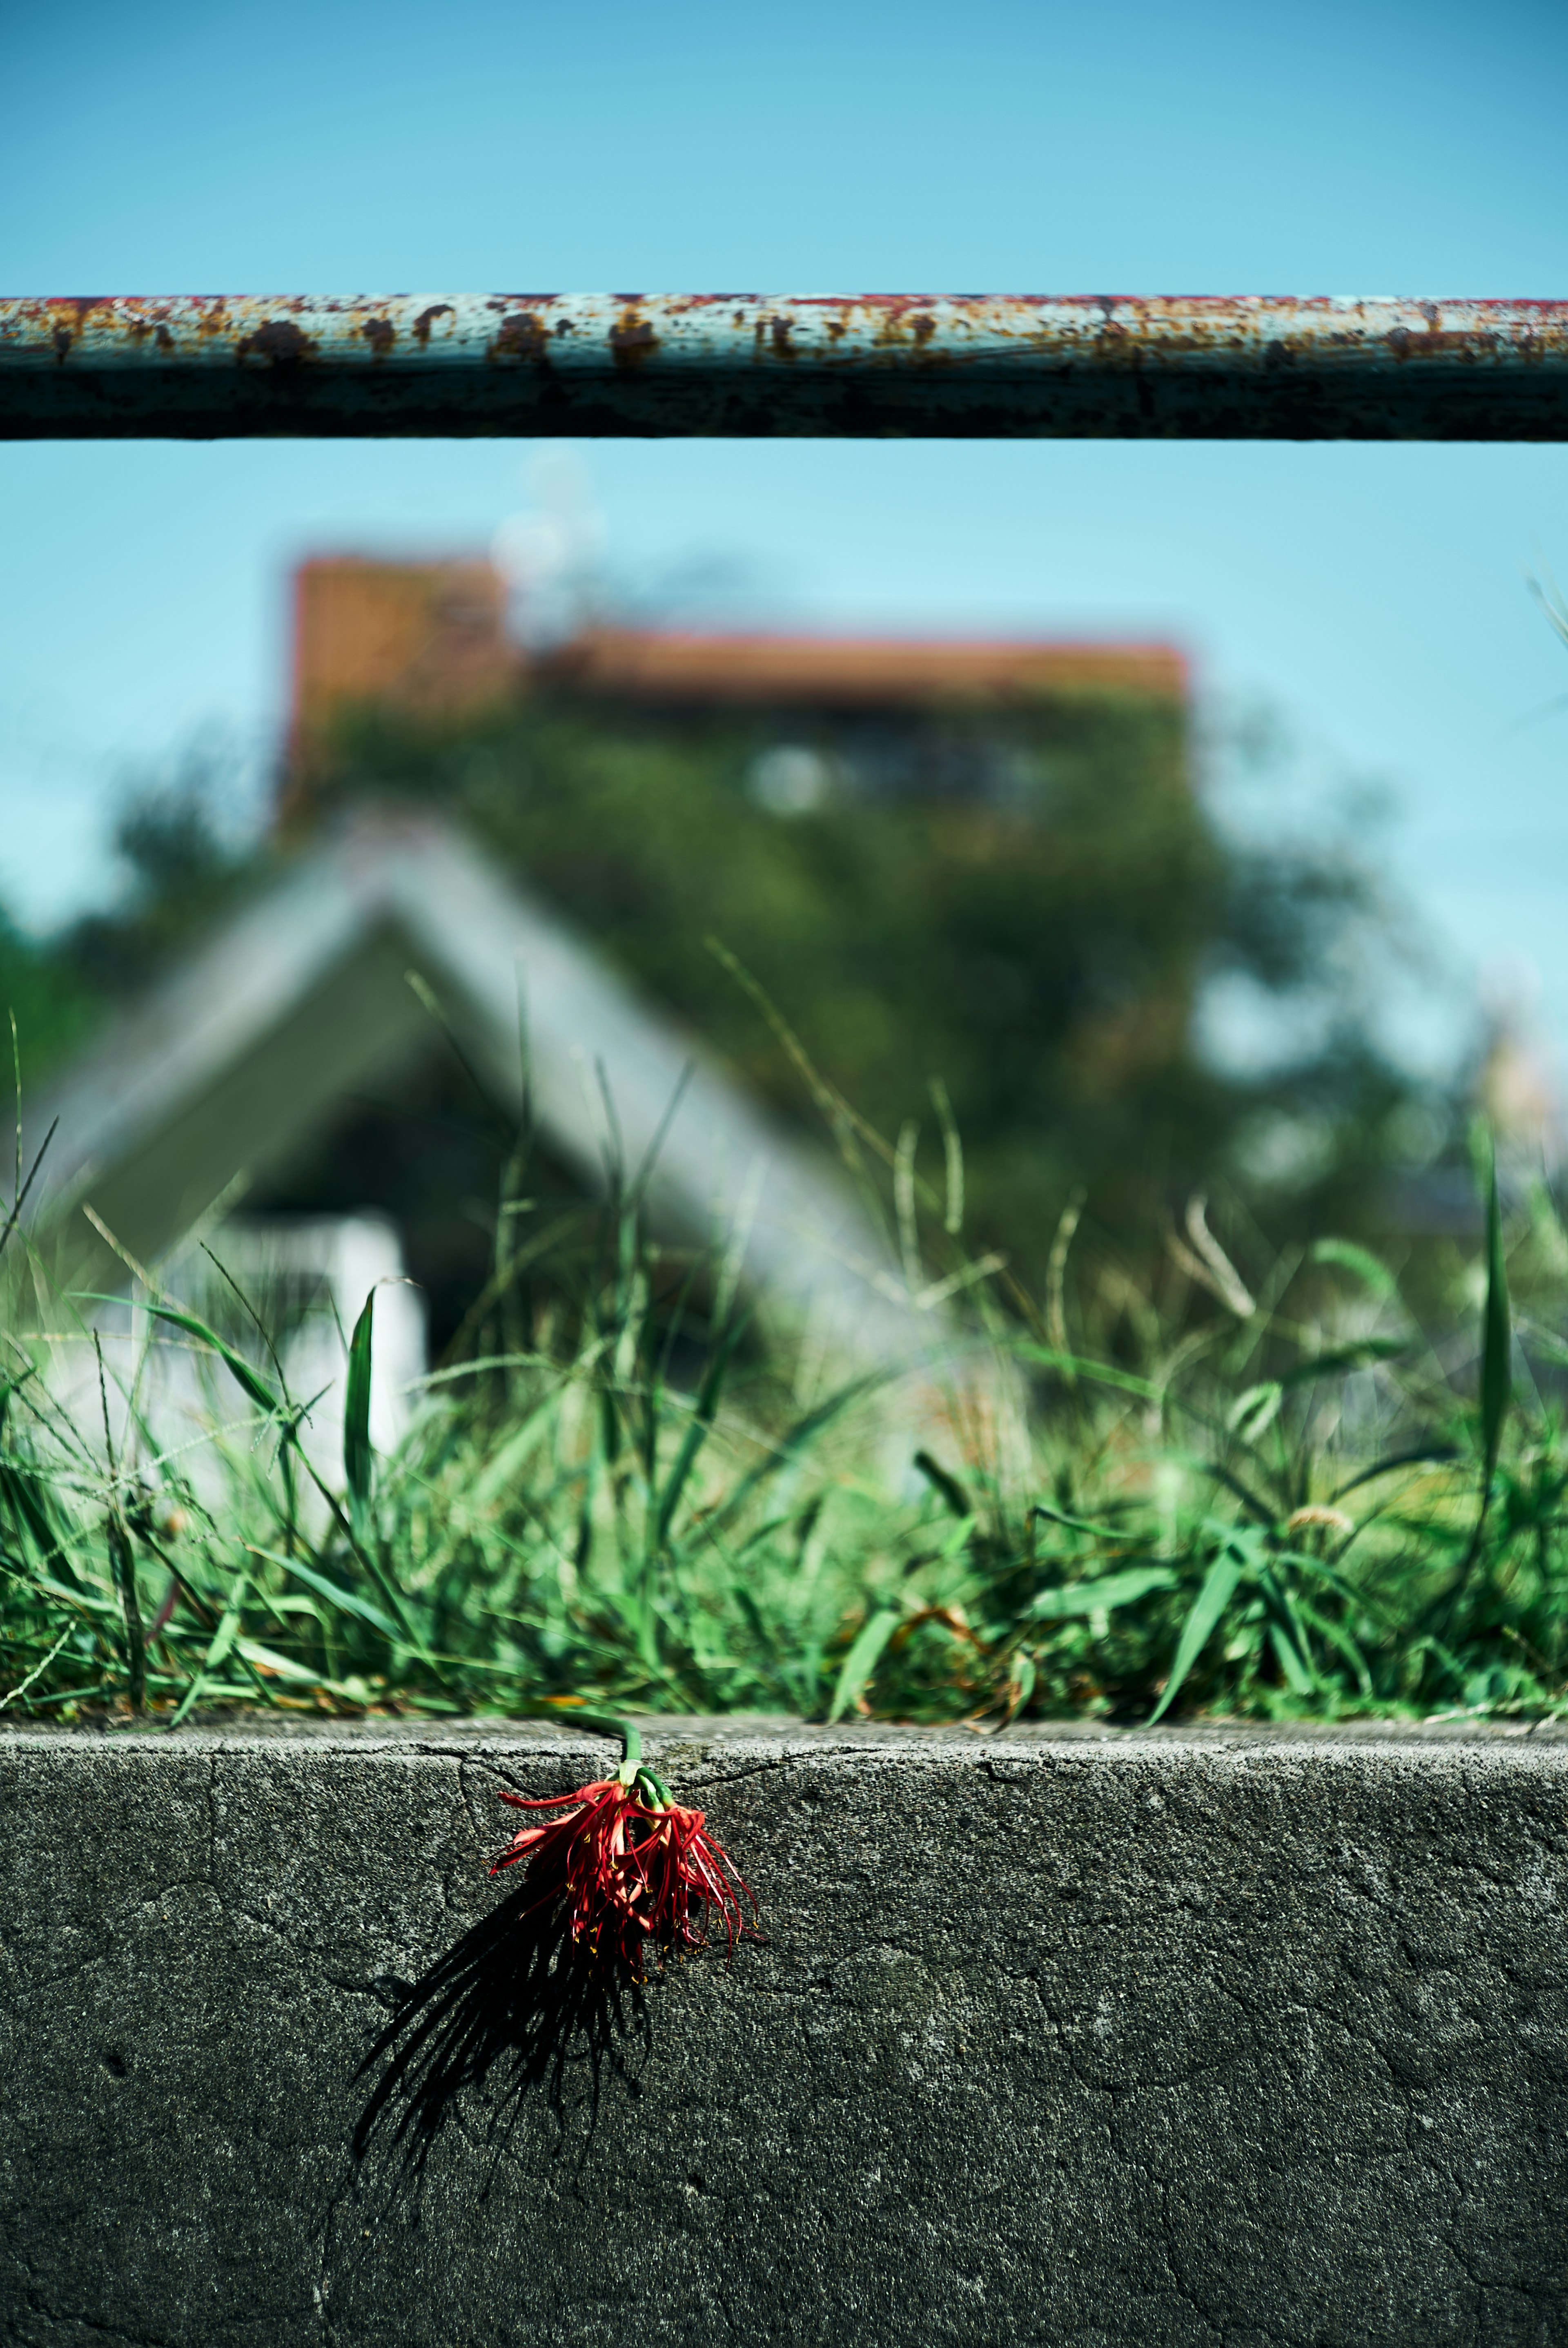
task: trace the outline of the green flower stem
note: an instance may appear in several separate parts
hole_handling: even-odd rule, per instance
[[[634,1782],[641,1761],[642,1747],[641,1733],[631,1722],[623,1718],[575,1708],[569,1715],[569,1725],[583,1729],[614,1735],[621,1741],[623,1749],[622,1759],[616,1775],[617,1782],[629,1787]]]

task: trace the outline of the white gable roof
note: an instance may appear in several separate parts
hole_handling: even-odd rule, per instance
[[[88,1202],[131,1253],[147,1262],[178,1241],[241,1178],[285,1162],[352,1091],[429,1052],[440,1040],[406,978],[412,968],[431,984],[466,1049],[500,1096],[521,1106],[520,1014],[526,1020],[533,1116],[543,1140],[592,1188],[602,1183],[607,1128],[597,1070],[602,1069],[628,1166],[639,1164],[686,1079],[659,1154],[649,1201],[658,1221],[694,1241],[744,1230],[743,1278],[791,1320],[825,1317],[838,1344],[866,1358],[912,1357],[934,1333],[926,1320],[891,1299],[886,1251],[850,1185],[829,1159],[785,1135],[705,1049],[652,1010],[569,926],[496,870],[451,829],[421,817],[362,816],[246,908],[77,1064],[27,1122],[36,1136],[60,1120],[39,1184],[40,1220],[87,1251],[96,1242],[77,1209]]]

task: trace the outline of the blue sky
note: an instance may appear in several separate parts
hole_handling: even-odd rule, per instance
[[[553,289],[1566,294],[1568,11],[1527,0],[1455,5],[647,5],[324,1],[120,9],[64,1],[0,16],[0,278],[8,293]],[[1294,774],[1257,787],[1306,829],[1342,823],[1349,779],[1377,778],[1391,808],[1375,846],[1439,940],[1438,976],[1538,992],[1542,1025],[1568,1043],[1568,661],[1527,598],[1523,571],[1544,561],[1568,577],[1568,452],[1556,448],[601,443],[580,452],[615,574],[646,590],[703,561],[733,565],[757,602],[805,622],[1169,633],[1189,646],[1210,705],[1272,705],[1304,747]],[[528,499],[527,443],[0,448],[0,896],[41,925],[107,888],[104,813],[117,775],[213,725],[261,754],[276,724],[283,681],[283,576],[292,559],[320,546],[478,546]]]

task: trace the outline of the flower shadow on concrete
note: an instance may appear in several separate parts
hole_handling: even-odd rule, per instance
[[[573,1938],[569,1910],[559,1901],[540,1902],[527,1884],[497,1903],[414,1984],[386,1983],[397,2004],[357,2074],[370,2088],[352,2138],[355,2161],[363,2168],[387,2167],[392,2191],[418,2196],[428,2161],[446,2126],[460,2115],[470,2142],[477,2135],[497,2158],[505,2154],[528,2098],[537,2098],[554,2123],[558,2153],[584,2116],[581,2157],[591,2144],[606,2074],[621,2081],[633,2097],[650,2047],[649,2014],[642,1987],[626,1964]]]

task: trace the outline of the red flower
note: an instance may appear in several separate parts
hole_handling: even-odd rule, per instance
[[[640,1975],[645,1941],[653,1941],[663,1954],[705,1946],[707,1916],[716,1910],[724,1926],[731,1952],[738,1937],[755,1931],[745,1911],[757,1912],[753,1896],[723,1850],[705,1831],[704,1813],[677,1805],[660,1777],[639,1767],[631,1777],[593,1781],[565,1796],[532,1799],[502,1790],[500,1799],[521,1809],[566,1812],[550,1822],[521,1828],[491,1869],[492,1875],[526,1860],[525,1889],[536,1891],[528,1913],[562,1898],[569,1903],[571,1938],[596,1957],[620,1957]]]

